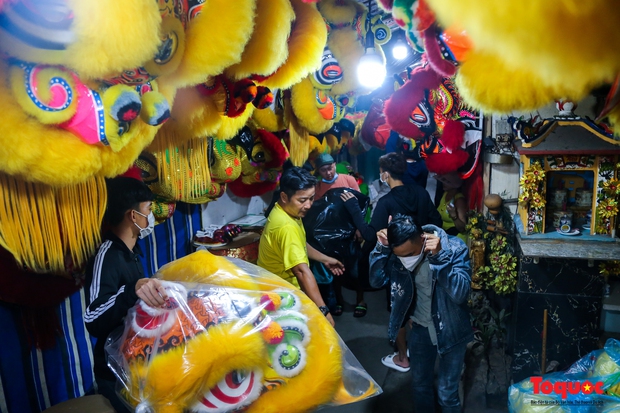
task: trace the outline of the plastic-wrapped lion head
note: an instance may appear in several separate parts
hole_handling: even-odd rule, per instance
[[[344,403],[362,399],[378,392],[376,384],[363,373],[366,388],[356,389],[359,396],[353,397],[342,381],[344,376],[353,372],[349,365],[343,362],[344,350],[336,333],[316,306],[303,294],[281,279],[250,264],[214,256],[205,251],[199,251],[162,267],[157,276],[163,279],[170,301],[165,309],[153,309],[141,303],[132,309],[126,319],[125,331],[120,339],[108,346],[112,366],[123,384],[122,397],[139,412],[230,412],[242,409],[247,412],[305,412],[329,402]]]

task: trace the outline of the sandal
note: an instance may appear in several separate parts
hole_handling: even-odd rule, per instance
[[[394,361],[394,357],[398,356],[398,352],[389,355],[382,358],[381,361],[386,367],[391,368],[400,372],[408,372],[410,369],[410,367],[403,367],[399,365],[397,365]]]
[[[334,311],[331,312],[333,316],[341,316],[343,312],[343,306],[341,305],[337,305],[334,307]]]
[[[358,305],[357,305],[354,311],[354,317],[359,318],[363,317],[366,315],[367,311],[367,304],[360,304]]]

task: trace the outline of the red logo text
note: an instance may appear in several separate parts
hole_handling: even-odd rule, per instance
[[[577,381],[558,381],[552,382],[548,380],[543,381],[543,377],[531,377],[530,379],[534,387],[533,390],[534,394],[538,394],[542,393],[547,395],[553,393],[560,395],[562,399],[566,399],[568,394],[576,395],[580,393],[587,395],[594,393],[599,394],[604,394],[603,383],[599,381],[593,384],[593,383],[587,380],[583,382]]]

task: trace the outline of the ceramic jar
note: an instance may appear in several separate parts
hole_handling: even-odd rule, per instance
[[[577,188],[575,194],[575,202],[577,206],[582,207],[591,207],[592,205],[592,191],[581,188]]]
[[[550,199],[549,199],[552,206],[559,208],[561,208],[565,205],[568,200],[568,190],[566,189],[553,189],[550,193]]]

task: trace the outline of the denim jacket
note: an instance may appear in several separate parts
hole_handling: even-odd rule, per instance
[[[432,292],[431,313],[437,334],[438,353],[444,353],[455,345],[473,340],[473,333],[467,303],[471,287],[471,268],[468,250],[463,241],[456,237],[447,235],[445,231],[433,225],[427,225],[422,227],[424,232],[434,232],[440,237],[441,251],[434,255],[426,255],[432,275]],[[411,272],[404,268],[399,259],[392,253],[390,248],[378,243],[370,255],[370,283],[372,287],[379,288],[390,282],[392,306],[388,330],[389,339],[394,342],[408,309],[415,298],[415,284]]]

